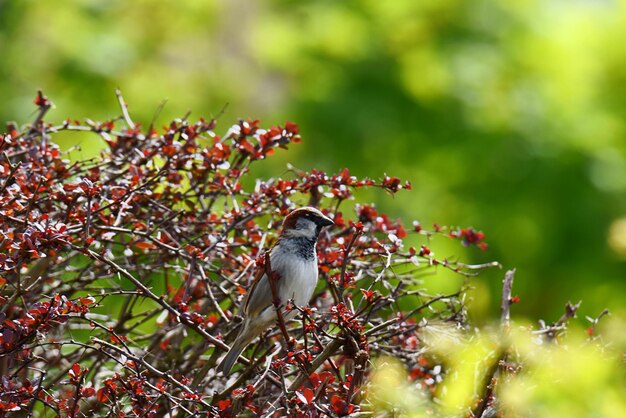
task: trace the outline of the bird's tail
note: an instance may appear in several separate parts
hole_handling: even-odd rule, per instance
[[[222,372],[226,376],[229,374],[233,366],[245,348],[250,343],[254,336],[250,337],[248,330],[244,327],[231,346],[228,352],[219,365],[217,370]]]

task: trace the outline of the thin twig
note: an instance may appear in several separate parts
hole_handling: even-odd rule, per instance
[[[488,406],[494,402],[494,395],[496,387],[496,379],[501,365],[505,362],[508,355],[508,345],[505,334],[508,332],[510,321],[510,307],[512,303],[512,290],[515,274],[515,269],[506,271],[502,289],[501,312],[501,328],[502,332],[501,339],[502,340],[496,358],[491,364],[485,375],[482,385],[483,391],[479,402],[471,416],[478,418],[482,418],[485,413],[489,410]]]
[[[116,346],[98,338],[92,336],[92,341],[106,347],[111,350],[115,351],[119,355],[123,356],[141,365],[152,374],[163,379],[189,394],[196,394],[193,390],[186,385],[176,379],[171,374],[159,370],[146,361],[141,357],[132,354],[123,350]],[[210,408],[211,406],[204,401],[198,400],[202,405]]]
[[[28,133],[29,136],[37,132],[39,126],[43,120],[44,116],[53,105],[43,94],[41,90],[39,90],[37,99],[39,111],[36,116],[34,120]],[[44,134],[42,131],[42,139],[44,138]]]
[[[0,195],[4,193],[8,186],[12,183],[13,177],[14,175],[21,165],[21,162],[18,161],[17,163],[13,164],[10,160],[10,158],[6,152],[3,152],[3,156],[7,161],[9,165],[9,172],[7,176],[6,175],[5,180],[0,188]]]
[[[344,252],[344,257],[342,263],[340,275],[340,283],[339,296],[341,301],[345,300],[343,295],[345,288],[346,274],[347,264],[349,259],[349,255],[352,248],[354,244],[363,231],[363,229],[354,227],[355,230],[349,243]]]
[[[73,248],[84,253],[97,260],[110,266],[117,272],[129,280],[146,296],[159,304],[182,323],[199,334],[222,351],[228,351],[230,347],[225,343],[209,334],[197,324],[191,321],[185,316],[181,315],[179,311],[174,308],[167,303],[164,298],[155,294],[125,269],[118,265],[113,261],[102,256],[86,248],[82,248],[73,244],[67,243]],[[239,361],[249,366],[250,361],[240,356]],[[268,377],[272,384],[280,384],[270,376]]]
[[[504,329],[508,328],[510,321],[510,311],[512,300],[512,289],[516,269],[506,271],[505,278],[504,277],[502,289],[501,310],[501,327]]]
[[[337,351],[344,343],[343,339],[335,339],[328,344],[324,349],[311,363],[310,369],[312,372],[316,370],[328,359],[337,352]],[[289,387],[289,391],[293,391],[300,387],[309,376],[300,373],[296,379]]]
[[[120,89],[116,89],[116,94],[122,113],[125,122],[129,129],[133,130],[135,129],[135,125],[130,116],[127,105],[125,102]]]

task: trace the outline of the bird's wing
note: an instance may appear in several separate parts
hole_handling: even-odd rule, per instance
[[[253,282],[248,292],[245,297],[242,307],[242,309],[247,318],[251,319],[255,317],[269,306],[272,305],[272,298],[271,289],[267,280],[267,276],[264,269],[259,268],[256,274]]]

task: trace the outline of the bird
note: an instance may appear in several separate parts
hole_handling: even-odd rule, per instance
[[[316,248],[317,239],[323,228],[335,224],[332,220],[315,207],[301,207],[290,212],[284,219],[279,237],[271,249],[269,255],[272,273],[277,273],[276,292],[281,306],[285,306],[291,299],[296,306],[302,307],[308,304],[314,292],[318,278],[318,266]],[[264,269],[259,269],[244,299],[240,309],[243,321],[238,335],[218,367],[226,377],[229,373],[242,352],[256,337],[276,323],[278,319],[269,280]],[[284,320],[288,320],[294,316],[296,311],[282,312]]]

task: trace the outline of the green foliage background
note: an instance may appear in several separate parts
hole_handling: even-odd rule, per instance
[[[192,108],[194,116],[218,114],[226,103],[230,104],[220,119],[224,131],[238,117],[262,118],[266,123],[299,122],[304,142],[282,157],[283,165],[265,165],[266,174],[283,175],[287,160],[302,169],[319,168],[335,171],[346,166],[356,175],[381,176],[386,172],[412,181],[416,190],[399,194],[394,200],[372,194],[381,209],[409,221],[417,217],[423,224],[472,225],[486,232],[491,248],[487,253],[446,248],[436,249],[477,261],[500,260],[506,268],[517,267],[516,290],[522,298],[517,313],[555,320],[567,300],[584,299],[581,313],[596,316],[603,307],[619,310],[626,291],[624,272],[626,256],[626,48],[626,0],[533,1],[393,0],[310,1],[304,0],[110,0],[20,1],[0,0],[0,119],[27,123],[33,112],[32,98],[39,87],[57,104],[51,119],[112,118],[119,114],[113,90],[121,87],[135,119],[149,124],[160,101],[169,100],[158,120],[162,123]],[[473,313],[480,319],[495,315],[502,271],[490,271],[477,279]],[[63,139],[65,149],[80,143],[82,156],[94,156],[102,145],[74,134]]]

